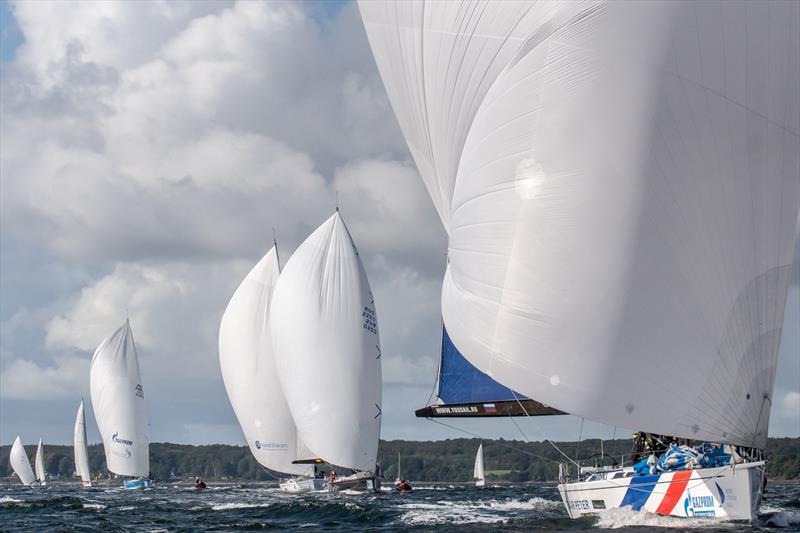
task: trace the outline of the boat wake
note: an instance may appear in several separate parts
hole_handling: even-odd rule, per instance
[[[434,503],[426,502],[417,502],[400,505],[405,511],[401,516],[400,523],[415,525],[459,524],[482,523],[506,523],[518,517],[517,511],[525,512],[536,511],[559,511],[561,502],[538,497],[534,497],[526,500],[515,499],[503,500],[469,501],[457,502],[442,500]]]

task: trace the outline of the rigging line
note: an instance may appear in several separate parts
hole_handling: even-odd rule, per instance
[[[510,389],[515,399],[522,410],[529,419],[534,422],[534,424],[540,435],[547,442],[555,449],[565,458],[569,461],[579,467],[578,463],[571,458],[566,454],[554,443],[545,435],[540,426],[536,423],[535,418],[530,415],[525,408],[513,390]]]
[[[557,464],[559,464],[559,461],[554,459],[533,453],[522,448],[510,445],[500,440],[493,440],[493,445],[499,445],[530,456]],[[485,438],[480,435],[429,417],[426,420],[436,423],[462,433],[482,440]]]
[[[581,420],[578,439],[576,450],[576,457],[575,459],[577,465],[579,461],[579,456],[580,446],[582,438],[582,432],[585,420],[582,416]]]

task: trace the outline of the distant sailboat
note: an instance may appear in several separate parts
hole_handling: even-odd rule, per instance
[[[107,467],[114,474],[135,478],[124,482],[124,488],[144,488],[149,486],[149,443],[144,401],[144,394],[136,349],[129,322],[127,321],[120,328],[102,342],[95,352],[91,362],[90,381],[92,405],[104,447]]]
[[[36,479],[40,485],[46,485],[46,473],[44,465],[44,459],[43,442],[41,437],[40,437],[37,448],[34,462]]]
[[[475,479],[475,483],[476,487],[485,487],[484,461],[482,441],[478,449],[475,460],[473,478]]]
[[[76,475],[81,478],[83,486],[88,488],[92,486],[89,466],[84,407],[84,401],[82,399],[77,412],[74,430],[74,458]]]
[[[279,254],[275,244],[246,276],[234,293],[222,317],[219,334],[219,355],[223,381],[229,398],[251,452],[260,465],[275,472],[297,477],[294,481],[298,489],[319,490],[324,488],[324,480],[313,480],[314,466],[293,464],[302,445],[297,438],[297,432],[278,377],[269,326],[269,320],[274,287],[280,276]]]
[[[376,62],[407,144],[449,237],[448,262],[442,290],[442,317],[450,341],[472,366],[505,387],[565,412],[617,427],[635,428],[654,434],[741,447],[747,457],[724,453],[731,462],[718,466],[635,475],[632,470],[576,472],[581,479],[569,479],[565,468],[559,489],[571,517],[624,506],[666,515],[751,520],[759,510],[764,476],[763,449],[766,443],[786,298],[798,225],[800,140],[797,107],[800,37],[800,2],[430,2],[361,0],[358,4]]]
[[[311,455],[297,460],[321,460],[328,464],[355,470],[355,476],[340,477],[330,484],[333,488],[367,484],[377,490],[376,462],[381,422],[381,355],[374,299],[358,251],[338,210],[298,247],[285,266],[274,291],[270,323],[280,381],[300,439]]]
[[[395,489],[401,492],[408,492],[412,491],[412,487],[407,480],[403,479],[401,469],[401,456],[398,452],[397,474],[395,482]]]
[[[10,453],[10,464],[13,470],[19,478],[23,485],[30,485],[34,483],[36,479],[23,445],[19,436],[17,436],[12,446]]]

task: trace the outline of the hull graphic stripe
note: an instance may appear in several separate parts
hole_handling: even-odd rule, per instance
[[[645,476],[633,477],[622,501],[619,507],[631,506],[635,511],[639,511],[643,507],[657,483],[660,475],[647,475]]]
[[[656,513],[664,515],[669,515],[677,504],[684,492],[693,471],[679,471],[674,473],[672,480],[663,499],[656,511]]]

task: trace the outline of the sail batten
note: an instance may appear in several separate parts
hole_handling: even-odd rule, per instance
[[[130,325],[128,321],[101,343],[95,352],[91,361],[90,378],[91,399],[96,420],[104,446],[107,468],[117,475],[139,477],[149,477],[149,442],[144,400],[144,392],[136,349]]]
[[[800,2],[747,1],[734,4],[703,2],[466,2],[362,1],[358,5],[387,93],[420,172],[449,234],[448,264],[442,290],[442,317],[453,344],[471,364],[508,388],[569,413],[611,425],[700,440],[763,447],[766,441],[784,310],[800,208]],[[461,24],[463,12],[473,12],[470,24]]]
[[[270,325],[279,375],[289,408],[308,457],[319,458],[330,464],[366,471],[375,469],[381,421],[381,367],[378,328],[374,300],[357,250],[338,210],[302,243],[287,262],[274,291]]]
[[[220,365],[226,390],[250,451],[259,463],[266,468],[283,474],[304,475],[311,473],[310,468],[293,463],[303,445],[298,440],[294,422],[285,399],[276,368],[269,323],[274,288],[280,275],[277,246],[273,246],[246,276],[234,293],[222,317],[219,335],[219,349]]]

